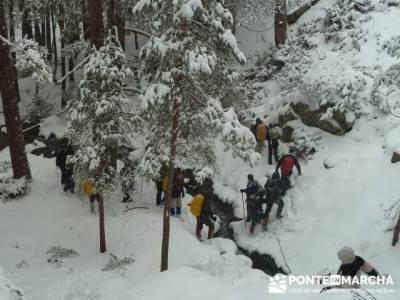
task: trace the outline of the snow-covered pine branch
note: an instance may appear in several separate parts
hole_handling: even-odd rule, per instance
[[[199,170],[214,170],[215,163],[214,142],[218,136],[232,149],[234,154],[254,162],[256,158],[252,155],[255,143],[253,136],[248,129],[241,126],[233,110],[229,110],[225,113],[219,100],[230,90],[239,76],[233,65],[234,58],[242,64],[247,60],[238,47],[234,36],[229,28],[233,23],[232,14],[218,1],[182,0],[170,1],[148,0],[139,0],[133,10],[134,14],[150,10],[152,14],[152,36],[141,52],[141,88],[144,93],[140,96],[141,104],[141,114],[148,127],[147,139],[150,143],[139,167],[140,171],[148,176],[156,178],[162,165],[169,160],[169,142],[171,138],[171,121],[173,112],[173,93],[179,85],[180,92],[178,140],[177,141],[177,163],[183,166]]]
[[[128,101],[123,92],[123,82],[126,77],[133,74],[127,66],[127,59],[123,51],[117,44],[114,36],[109,34],[103,47],[91,54],[88,62],[84,68],[81,81],[79,85],[80,97],[70,102],[67,113],[67,135],[74,144],[79,147],[74,157],[76,167],[75,171],[77,179],[90,178],[95,179],[95,188],[98,193],[103,194],[111,190],[114,184],[116,171],[110,163],[112,156],[109,149],[123,143],[132,129],[131,117],[125,110],[123,106]]]
[[[17,60],[16,65],[19,75],[23,77],[31,75],[33,80],[39,83],[51,82],[53,78],[49,67],[46,62],[47,50],[45,47],[41,47],[38,43],[34,41],[29,39],[23,38],[23,39],[16,41],[14,45],[17,56]]]

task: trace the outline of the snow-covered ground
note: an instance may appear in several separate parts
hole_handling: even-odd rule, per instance
[[[28,197],[1,204],[0,215],[1,222],[0,257],[7,277],[25,292],[27,299],[197,299],[205,297],[227,299],[242,299],[246,297],[264,299],[268,291],[268,276],[259,271],[250,268],[251,262],[247,257],[235,255],[236,247],[230,240],[221,239],[200,243],[194,237],[195,220],[185,206],[183,219],[172,218],[170,258],[170,271],[159,274],[162,221],[161,208],[154,206],[154,184],[144,182],[142,200],[136,199],[132,206],[144,206],[150,209],[136,209],[123,213],[124,206],[118,202],[122,197],[117,193],[107,200],[106,228],[108,251],[120,258],[129,257],[135,259],[132,263],[117,271],[101,271],[111,256],[98,253],[98,217],[89,214],[87,199],[62,193],[54,160],[29,155],[34,178]],[[391,205],[398,197],[396,186],[400,179],[400,165],[389,164],[390,157],[382,147],[390,122],[382,118],[361,120],[355,129],[344,138],[325,135],[322,142],[323,148],[303,168],[303,176],[295,179],[295,188],[286,201],[284,219],[280,222],[271,217],[270,232],[264,233],[257,231],[254,236],[249,236],[243,222],[234,223],[236,237],[240,246],[249,249],[271,254],[281,266],[286,267],[277,242],[279,237],[287,263],[294,274],[324,274],[339,267],[335,252],[343,245],[351,246],[381,272],[391,274],[398,290],[400,279],[399,264],[400,250],[390,246],[391,233],[385,231],[391,223],[384,219],[383,209]],[[45,253],[53,246],[76,249],[80,256],[62,259],[61,265],[49,263],[50,254]],[[239,188],[249,170],[239,167],[237,173],[232,172],[230,178],[236,178]],[[260,181],[272,169],[261,165],[252,170]],[[379,299],[398,299],[399,290],[394,294],[379,295]],[[299,294],[295,296],[301,299],[316,298],[320,295]],[[8,154],[6,149],[0,153],[1,160],[7,159]],[[328,170],[323,167],[324,162],[334,167]],[[335,299],[341,299],[344,295],[335,295]]]

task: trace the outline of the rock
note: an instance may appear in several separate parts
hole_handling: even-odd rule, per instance
[[[391,159],[391,163],[396,163],[400,161],[400,153],[396,152],[393,152],[392,158]]]
[[[278,121],[278,126],[282,128],[283,128],[285,124],[291,121],[295,120],[299,119],[298,118],[295,114],[292,109],[288,109],[284,114],[280,115],[279,114]]]
[[[292,137],[294,132],[294,128],[289,125],[287,125],[282,128],[282,134],[280,138],[281,141],[285,143],[289,143],[293,141],[293,139]]]
[[[354,122],[355,118],[353,117],[351,121],[346,118],[346,114],[339,112],[334,112],[332,119],[327,119],[321,120],[321,117],[331,105],[327,105],[321,106],[315,109],[311,109],[307,104],[301,103],[295,103],[290,105],[293,110],[299,117],[304,124],[311,127],[315,127],[332,134],[335,135],[341,136],[348,132],[352,129]]]

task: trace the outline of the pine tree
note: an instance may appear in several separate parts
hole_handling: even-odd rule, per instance
[[[199,171],[205,168],[213,169],[215,165],[214,142],[216,137],[221,137],[224,142],[233,149],[234,153],[246,159],[254,160],[257,156],[253,152],[255,142],[254,138],[248,129],[241,127],[233,110],[224,111],[219,100],[238,78],[238,74],[232,66],[233,58],[241,63],[245,62],[245,57],[237,46],[236,40],[228,26],[232,26],[232,14],[217,0],[170,0],[166,1],[156,0],[141,0],[134,6],[134,13],[152,10],[152,37],[141,51],[141,86],[144,92],[141,96],[142,106],[142,117],[149,129],[148,134],[149,145],[140,165],[140,170],[148,176],[156,178],[163,164],[169,165],[168,177],[173,178],[176,162]],[[169,186],[164,207],[163,238],[161,264],[161,271],[168,269],[169,217],[169,205],[171,198],[171,184]]]
[[[109,149],[123,142],[131,129],[130,115],[124,110],[123,105],[129,100],[124,96],[122,87],[123,81],[131,72],[127,66],[127,59],[118,42],[113,35],[109,34],[103,47],[93,53],[84,68],[82,78],[79,85],[80,97],[70,102],[67,111],[67,120],[68,124],[67,135],[74,145],[78,147],[74,157],[76,178],[78,183],[85,179],[90,178],[95,185],[95,194],[98,198],[100,211],[103,201],[110,191],[114,189],[116,171],[111,163],[113,156]],[[104,226],[100,226],[101,234],[100,252],[105,252]]]

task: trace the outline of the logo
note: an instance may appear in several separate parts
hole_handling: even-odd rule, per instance
[[[390,275],[368,276],[355,277],[335,275],[297,275],[299,276],[278,274],[273,277],[269,277],[268,292],[272,294],[276,294],[311,293],[319,293],[328,289],[333,292],[338,292],[365,287],[369,292],[380,293],[393,293],[394,289],[389,288],[394,286],[393,280]]]
[[[268,289],[269,293],[273,293],[277,294],[278,293],[283,294],[281,293],[286,293],[287,289],[287,283],[286,276],[284,275],[275,275],[274,277],[270,277],[269,281],[269,285]]]

